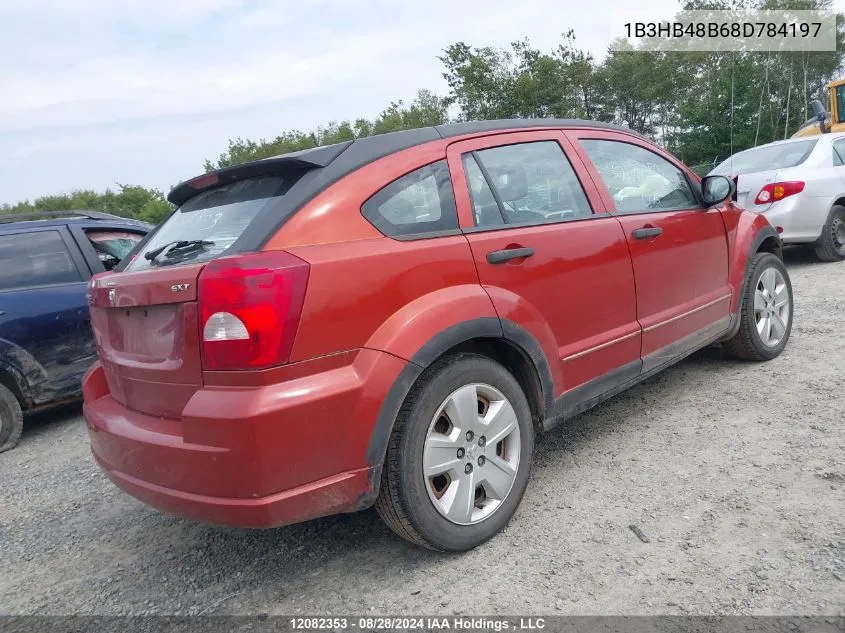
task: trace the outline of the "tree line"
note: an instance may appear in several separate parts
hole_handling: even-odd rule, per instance
[[[714,162],[742,149],[791,136],[812,114],[808,103],[815,98],[827,103],[824,85],[842,74],[845,39],[842,15],[837,15],[837,50],[832,52],[771,52],[685,53],[611,49],[600,63],[589,52],[578,47],[574,31],[564,33],[559,44],[551,51],[539,51],[526,37],[505,48],[476,47],[461,41],[448,46],[439,57],[449,92],[441,96],[423,88],[410,103],[392,102],[375,118],[332,122],[311,131],[287,130],[272,139],[233,139],[218,157],[204,162],[206,172],[251,160],[382,133],[465,120],[537,117],[577,118],[617,123],[649,136],[701,172],[706,172]],[[173,209],[160,190],[120,184],[116,189],[103,192],[81,191],[0,206],[0,214],[45,210],[91,209],[158,222]],[[796,9],[831,10],[833,0],[686,0],[681,9]]]

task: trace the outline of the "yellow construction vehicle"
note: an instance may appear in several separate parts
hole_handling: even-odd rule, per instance
[[[816,100],[811,103],[816,116],[804,123],[792,137],[794,138],[818,135],[824,133],[845,131],[845,79],[829,83],[826,87],[828,94],[829,108],[825,108],[821,101]]]

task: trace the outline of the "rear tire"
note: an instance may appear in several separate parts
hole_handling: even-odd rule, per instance
[[[845,207],[841,206],[834,206],[831,211],[826,222],[821,235],[815,245],[815,252],[818,258],[824,262],[833,262],[845,260]]]
[[[793,294],[788,272],[782,261],[774,254],[763,252],[754,254],[741,304],[739,331],[730,339],[722,343],[723,350],[732,357],[744,360],[763,361],[770,360],[778,356],[787,344],[791,332],[793,307]]]
[[[0,384],[0,453],[8,450],[17,445],[21,436],[23,427],[23,417],[20,405],[13,393],[4,385]]]
[[[532,466],[535,436],[532,417],[526,396],[515,378],[500,364],[484,356],[473,354],[460,354],[440,360],[425,371],[412,389],[399,412],[388,446],[376,508],[383,521],[399,536],[418,545],[440,551],[465,551],[482,544],[503,529],[517,509],[526,488]]]

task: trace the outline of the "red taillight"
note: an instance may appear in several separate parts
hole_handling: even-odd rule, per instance
[[[760,205],[776,202],[786,197],[802,192],[806,184],[801,181],[788,181],[784,182],[771,183],[764,186],[758,194],[755,200],[755,204]]]
[[[309,270],[308,263],[284,251],[270,251],[220,258],[210,261],[204,268],[198,278],[198,299],[200,310],[200,331],[203,369],[210,370],[259,369],[283,364],[288,361],[303,305]]]
[[[114,274],[110,271],[93,274],[87,285],[86,290],[87,301],[90,306],[96,306],[100,305],[110,307],[112,307],[109,297],[110,287],[99,281]]]

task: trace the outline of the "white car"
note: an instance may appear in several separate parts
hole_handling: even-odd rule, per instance
[[[737,204],[747,209],[763,213],[778,232],[784,243],[814,245],[817,256],[824,261],[845,261],[845,133],[830,133],[815,137],[790,139],[767,144],[737,153],[719,164],[711,173],[732,177],[737,176]]]

